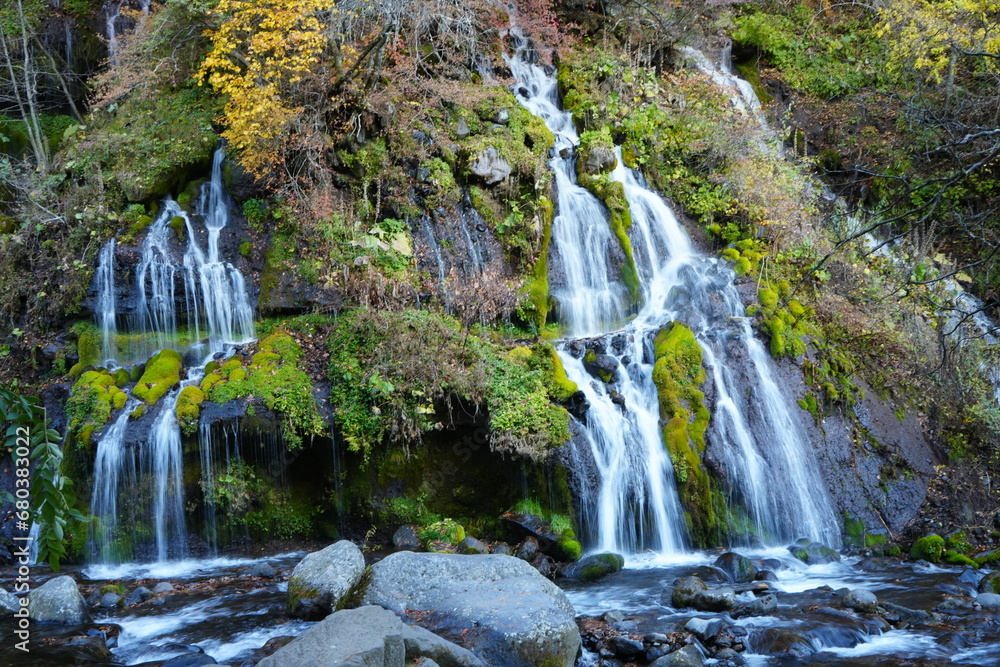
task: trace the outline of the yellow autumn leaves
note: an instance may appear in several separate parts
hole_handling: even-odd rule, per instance
[[[890,39],[889,68],[898,71],[908,65],[921,72],[932,82],[940,83],[952,73],[957,59],[966,56],[980,57],[983,67],[996,72],[1000,63],[996,56],[1000,53],[1000,0],[889,0],[879,13],[882,22],[877,32],[879,37]]]
[[[327,43],[319,13],[333,11],[334,0],[221,0],[211,14],[218,22],[218,27],[207,32],[213,46],[198,72],[199,82],[206,80],[218,92],[226,96],[223,121],[227,127],[222,135],[238,153],[243,166],[258,176],[264,176],[277,160],[282,136],[301,108],[293,105],[296,86],[314,67]]]

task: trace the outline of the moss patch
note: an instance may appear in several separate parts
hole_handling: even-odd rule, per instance
[[[164,349],[156,354],[147,361],[144,371],[133,392],[135,396],[149,405],[153,405],[165,394],[180,381],[180,373],[182,362],[180,354],[176,350]]]
[[[911,558],[924,560],[931,563],[940,563],[945,550],[945,540],[940,535],[932,534],[917,539],[912,546],[909,554]]]
[[[704,395],[700,388],[707,378],[702,363],[702,351],[691,330],[678,321],[658,332],[654,342],[656,360],[653,372],[653,379],[658,391],[664,441],[672,459],[679,492],[695,545],[703,547],[721,543],[724,537],[727,516],[725,503],[712,478],[708,475],[701,458],[706,446],[705,437],[710,418],[709,410],[704,404]]]
[[[73,387],[66,408],[70,432],[79,446],[89,447],[93,432],[103,427],[109,420],[113,410],[122,409],[128,396],[115,384],[115,376],[103,369],[84,371]]]
[[[197,386],[192,386],[183,387],[180,393],[175,408],[175,414],[179,425],[183,433],[188,436],[192,435],[197,431],[200,412],[200,405],[205,399],[205,395],[201,389]]]

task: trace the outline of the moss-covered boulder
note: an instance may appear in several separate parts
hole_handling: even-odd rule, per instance
[[[181,355],[177,351],[170,349],[163,349],[148,360],[144,371],[133,391],[135,396],[149,405],[153,405],[172,388],[180,382],[180,374],[182,363]]]
[[[820,543],[811,541],[806,537],[797,541],[795,544],[788,547],[789,552],[795,557],[807,564],[812,565],[829,563],[841,560],[841,555],[834,550]]]
[[[66,408],[70,430],[74,435],[76,442],[84,446],[89,445],[93,433],[103,427],[109,420],[113,411],[123,408],[127,400],[127,395],[116,385],[115,376],[104,369],[97,369],[83,372],[73,387]]]
[[[290,615],[308,620],[319,620],[336,610],[356,586],[361,582],[365,569],[364,557],[360,549],[351,542],[344,540],[331,545],[320,551],[308,554],[295,567],[288,581],[288,610]]]
[[[940,536],[935,534],[931,534],[917,539],[912,546],[909,554],[912,559],[924,560],[931,563],[940,563],[945,551],[945,540]]]
[[[562,577],[584,581],[593,581],[602,578],[619,571],[624,567],[624,558],[621,554],[610,553],[590,554],[575,562],[560,568],[558,574]]]

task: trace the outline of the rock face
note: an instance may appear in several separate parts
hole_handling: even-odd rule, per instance
[[[288,583],[288,607],[290,615],[310,620],[318,620],[331,613],[342,599],[359,583],[365,568],[364,558],[359,548],[347,540],[336,543],[318,552],[311,553],[304,557],[294,569]]]
[[[380,605],[406,618],[411,617],[428,629],[469,649],[485,663],[515,667],[543,665],[572,667],[581,643],[574,610],[564,593],[524,561],[509,556],[495,555],[469,555],[397,552],[372,566],[371,577],[365,596],[365,603]]]
[[[495,185],[505,180],[511,174],[511,168],[508,162],[501,157],[498,150],[492,146],[487,148],[476,156],[470,165],[470,171],[475,175],[479,177],[488,185]]]
[[[29,594],[29,618],[38,622],[74,625],[90,622],[90,614],[86,606],[85,600],[79,592],[75,581],[70,576],[61,576],[50,580]]]
[[[362,667],[402,667],[406,659],[402,622],[394,613],[374,606],[367,606],[356,609],[336,612],[310,628],[297,638],[260,662],[258,667],[340,667],[347,665]]]

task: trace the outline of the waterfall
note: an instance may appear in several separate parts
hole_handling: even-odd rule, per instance
[[[569,114],[559,108],[555,77],[524,57],[522,49],[508,61],[517,82],[514,91],[520,103],[544,120],[556,138],[552,160],[559,211],[553,224],[552,249],[564,263],[565,283],[552,293],[559,303],[558,312],[571,337],[603,335],[612,341],[605,351],[621,364],[611,387],[593,380],[573,353],[574,340],[563,344],[559,351],[569,377],[583,390],[591,406],[579,436],[590,447],[602,480],[590,510],[597,527],[596,549],[630,552],[646,549],[670,552],[684,547],[683,519],[671,462],[662,440],[657,392],[652,377],[654,357],[650,341],[663,326],[680,320],[694,332],[718,395],[709,434],[712,452],[724,460],[731,503],[743,505],[761,540],[784,544],[802,536],[839,544],[839,529],[813,454],[775,377],[774,364],[752,330],[734,284],[735,275],[725,262],[697,252],[666,202],[646,186],[641,176],[623,166],[620,153],[612,177],[623,185],[633,221],[629,232],[643,293],[643,307],[631,322],[622,327],[626,293],[608,264],[607,249],[616,245],[603,204],[576,183],[572,152],[579,140]]]
[[[172,348],[199,361],[188,369],[180,385],[159,400],[147,439],[131,452],[124,442],[131,414],[141,401],[131,397],[98,442],[95,463],[92,510],[99,519],[91,534],[94,556],[108,563],[124,556],[115,544],[121,536],[137,542],[147,536],[155,545],[155,557],[161,561],[186,555],[187,539],[185,522],[182,435],[174,412],[182,388],[200,383],[205,363],[232,354],[235,345],[250,342],[254,336],[253,313],[242,272],[222,259],[221,232],[227,226],[230,202],[224,191],[222,179],[223,150],[219,148],[214,157],[210,181],[202,189],[195,216],[205,224],[203,233],[173,199],[165,199],[143,242],[136,271],[137,309],[128,322],[131,330],[142,333],[137,349],[130,351],[130,362],[140,362],[161,349]],[[111,366],[116,360],[115,241],[102,248],[96,279],[98,294],[96,316],[104,338],[104,355]],[[127,492],[131,511],[144,526],[121,526],[119,495]],[[187,246],[178,262],[176,230],[186,230]],[[202,451],[203,466],[212,474],[211,451]],[[178,302],[177,283],[184,285],[184,299]],[[187,325],[186,337],[177,330],[179,321]],[[207,239],[204,248],[199,244],[199,234]],[[201,338],[207,334],[207,349]],[[211,450],[211,439],[205,445]]]
[[[117,358],[116,296],[114,286],[115,258],[115,240],[111,239],[103,246],[99,256],[99,262],[95,278],[99,291],[96,309],[97,321],[102,333],[102,355],[106,365],[113,366]]]

